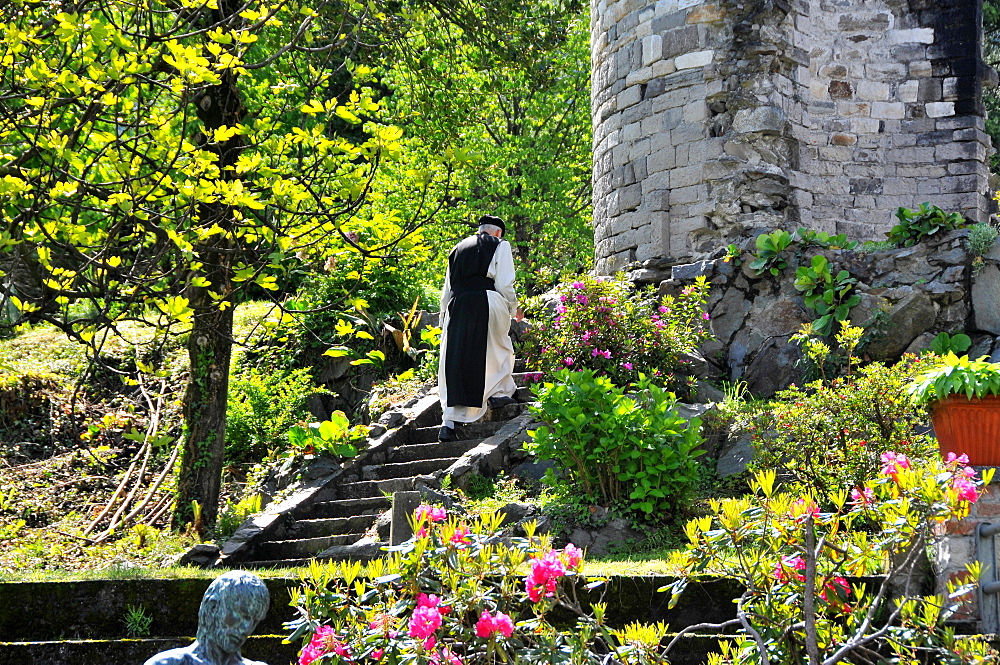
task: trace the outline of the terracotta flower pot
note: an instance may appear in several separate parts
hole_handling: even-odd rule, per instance
[[[970,464],[976,466],[1000,466],[1000,396],[991,395],[969,399],[963,395],[953,395],[935,404],[931,410],[932,422],[942,456],[950,452],[960,455],[964,453],[968,456]]]

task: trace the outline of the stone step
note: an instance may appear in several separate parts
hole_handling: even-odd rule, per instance
[[[373,480],[342,484],[336,489],[340,498],[354,499],[386,496],[398,491],[412,491],[416,489],[418,482],[436,486],[438,481],[432,476],[414,476],[403,478],[395,478],[383,480]]]
[[[513,370],[516,373],[525,371],[525,362],[523,358],[515,358]]]
[[[341,518],[326,518],[297,520],[292,526],[287,529],[286,535],[288,539],[306,539],[364,532],[375,522],[376,514]]]
[[[502,423],[492,420],[484,420],[471,423],[458,424],[457,435],[464,441],[486,438],[500,429]],[[409,439],[409,444],[421,444],[437,442],[440,425],[414,429]]]
[[[399,463],[391,463],[363,468],[363,477],[368,480],[382,480],[398,478],[405,478],[415,474],[422,475],[431,475],[436,471],[447,469],[460,457],[453,457],[428,459]]]
[[[376,515],[391,508],[391,500],[380,495],[376,497],[342,499],[315,503],[308,514],[308,519],[335,518],[343,518],[357,516]]]
[[[252,569],[256,570],[265,569],[280,569],[309,566],[314,557],[300,558],[243,561],[238,564],[241,569]]]
[[[288,540],[269,541],[259,544],[255,549],[255,556],[260,560],[273,560],[298,559],[310,557],[332,546],[352,544],[364,536],[363,532],[328,536]]]
[[[526,413],[530,402],[534,399],[529,392],[522,394],[522,391],[528,391],[528,388],[518,388],[518,394],[514,396],[523,402],[520,403],[510,404],[497,409],[490,409],[486,417],[488,421],[498,423],[502,426],[507,421]]]
[[[459,457],[478,445],[481,439],[470,439],[462,441],[426,443],[401,446],[392,451],[389,456],[390,463],[399,463],[446,457]]]

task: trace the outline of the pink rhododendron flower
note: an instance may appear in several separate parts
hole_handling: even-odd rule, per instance
[[[560,298],[560,302],[564,303],[567,302],[568,298],[568,296],[566,295],[561,295]]]
[[[384,654],[384,649],[381,648],[374,650],[371,654],[372,659],[377,661],[381,660]]]
[[[443,647],[439,653],[435,652],[430,655],[430,663],[433,665],[462,665],[462,660],[447,647]]]
[[[580,295],[578,298],[578,302],[582,305],[588,305],[589,303],[589,299],[588,297],[584,295]]]
[[[567,308],[564,305],[560,305],[556,307],[556,312],[559,314],[563,314],[567,312]]]
[[[791,580],[786,571],[789,569],[801,571],[805,569],[806,565],[804,559],[798,555],[790,555],[783,558],[776,566],[773,575],[780,582],[787,582]],[[798,573],[794,577],[799,581],[803,581],[806,577],[802,574]]]
[[[425,519],[430,522],[438,522],[447,519],[447,512],[445,508],[437,506],[432,506],[428,504],[421,504],[416,509],[414,514],[417,521],[420,521]]]
[[[578,281],[574,281],[571,286],[575,289],[583,289],[585,286],[583,282]]]
[[[670,309],[667,307],[662,305],[658,307],[658,311],[663,314],[665,314],[669,313]]]
[[[798,518],[804,518],[810,515],[817,518],[820,513],[818,504],[810,499],[807,503],[806,498],[799,498],[792,504],[792,515]]]
[[[471,539],[469,536],[469,529],[464,526],[458,526],[450,539],[450,543],[458,545],[471,543]]]
[[[873,503],[875,498],[873,490],[869,487],[865,487],[863,491],[859,491],[858,488],[853,488],[850,495],[852,503],[867,507]]]
[[[850,590],[849,584],[846,579],[840,576],[835,576],[827,582],[819,595],[820,599],[829,603],[833,606],[840,610],[849,612],[850,608],[845,601]],[[828,592],[832,592],[832,595],[828,596]]]
[[[626,370],[631,371],[633,368],[633,364],[629,362],[625,362],[620,365]]]
[[[557,551],[551,549],[544,557],[532,559],[530,572],[526,579],[526,590],[532,602],[539,602],[542,597],[552,597],[555,592],[559,578],[565,575],[566,571],[560,559]]]
[[[911,468],[911,463],[905,455],[891,452],[886,452],[881,455],[881,460],[884,465],[881,472],[886,475],[890,476],[893,480],[898,482],[898,475],[902,470]]]
[[[484,610],[481,614],[475,628],[476,635],[482,638],[489,638],[498,632],[505,637],[511,637],[515,626],[509,616],[501,612],[497,612],[495,616],[490,616],[488,612]]]
[[[703,320],[710,320],[710,315],[708,312],[704,312],[702,315]]]
[[[409,622],[409,636],[420,639],[425,639],[431,637],[435,631],[439,628],[442,622],[441,614],[437,607],[420,605],[414,611]]]
[[[333,627],[322,625],[317,628],[310,641],[302,650],[299,659],[299,665],[308,665],[319,658],[330,653],[346,657],[350,656],[347,646],[337,635]]]
[[[968,465],[969,461],[967,455],[963,453],[959,456],[956,456],[954,452],[949,452],[946,457],[946,464],[950,464],[955,463],[962,466]]]
[[[568,568],[577,569],[583,561],[583,550],[570,543],[563,549],[563,558]]]
[[[563,361],[564,363],[567,367],[571,366],[574,362],[574,358],[570,357],[566,357]]]
[[[958,499],[962,501],[966,501],[970,503],[977,501],[979,497],[977,489],[973,481],[969,480],[967,476],[963,478],[956,478],[953,483],[953,487],[957,491]]]

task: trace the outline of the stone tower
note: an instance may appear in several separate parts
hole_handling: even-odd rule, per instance
[[[663,258],[680,263],[764,229],[806,227],[860,239],[880,239],[893,224],[896,208],[926,201],[978,221],[986,220],[991,208],[987,162],[991,147],[984,129],[983,85],[993,85],[996,75],[982,60],[982,0],[717,0],[592,0],[592,106],[594,130],[594,215],[597,271],[607,274],[636,261]]]

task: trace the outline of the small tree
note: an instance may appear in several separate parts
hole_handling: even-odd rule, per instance
[[[234,306],[251,291],[274,293],[278,305],[284,277],[302,260],[335,242],[378,256],[429,219],[433,212],[417,206],[408,218],[365,220],[358,215],[380,164],[399,157],[401,130],[368,121],[379,108],[366,90],[335,85],[351,80],[345,66],[362,29],[384,19],[367,5],[320,0],[310,3],[203,0],[137,3],[43,2],[14,0],[0,24],[3,100],[0,104],[0,259],[6,274],[0,293],[23,313],[19,322],[49,322],[89,347],[97,358],[106,335],[126,319],[152,323],[168,334],[187,333],[191,375],[184,397],[184,445],[175,518],[188,521],[193,500],[201,504],[205,523],[215,521],[222,467]],[[450,174],[451,162],[442,161],[437,173],[411,173],[425,191],[434,191]],[[356,232],[378,223],[368,242],[357,241]]]

